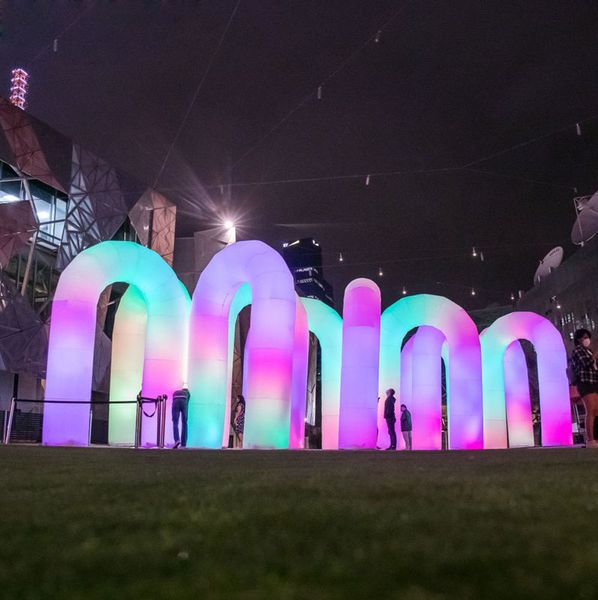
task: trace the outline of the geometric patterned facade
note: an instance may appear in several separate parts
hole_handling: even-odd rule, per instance
[[[60,229],[52,230],[53,238],[39,235],[30,256],[42,256],[44,265],[50,264],[54,280],[77,254],[100,241],[112,239],[129,220],[140,242],[153,248],[171,264],[173,259],[176,206],[161,195],[88,151],[4,99],[0,97],[0,160],[14,174],[9,178],[0,176],[0,369],[14,372],[27,372],[39,378],[45,378],[48,326],[47,319],[49,300],[40,307],[19,291],[30,289],[36,272],[33,267],[26,271],[32,240],[36,240],[35,232],[42,233],[60,217]],[[29,189],[34,182],[57,192],[66,208],[58,218],[41,209],[38,202]],[[102,323],[98,323],[98,333],[96,343],[97,385],[104,381],[110,354],[110,340],[102,332]],[[20,200],[7,192],[7,185],[19,185],[14,179],[20,180]],[[11,260],[19,262],[19,274],[6,270]],[[52,244],[42,243],[51,238]],[[109,298],[109,290],[102,298]]]

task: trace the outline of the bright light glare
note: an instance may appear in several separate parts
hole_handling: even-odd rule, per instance
[[[224,223],[223,222],[225,229],[230,230],[228,229],[232,229],[235,225],[233,221],[229,219],[225,220]]]
[[[3,192],[0,191],[0,203],[3,203],[16,202],[20,200],[20,198],[12,194]]]

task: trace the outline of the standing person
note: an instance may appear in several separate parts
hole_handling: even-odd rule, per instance
[[[586,329],[578,329],[574,334],[574,347],[571,357],[571,367],[573,371],[576,385],[585,407],[585,427],[586,447],[598,447],[598,443],[594,440],[594,421],[598,414],[598,368],[597,364],[598,350],[591,351],[591,333]]]
[[[173,448],[176,449],[180,447],[185,448],[187,443],[188,404],[189,403],[190,395],[188,388],[184,385],[181,389],[175,391],[173,395],[172,412],[174,444]],[[181,436],[179,439],[179,430],[178,428],[179,422],[180,417],[182,427]]]
[[[234,430],[237,442],[237,447],[243,448],[243,441],[244,423],[246,403],[243,395],[238,395],[237,400],[233,422],[233,430]]]
[[[395,404],[396,400],[395,395],[395,390],[391,388],[386,391],[386,397],[384,407],[384,419],[386,420],[388,431],[390,438],[390,446],[385,450],[396,450],[397,442],[395,427],[396,420],[395,411]]]
[[[412,420],[410,411],[407,408],[405,404],[401,404],[400,408],[401,414],[400,425],[401,423],[401,430],[405,445],[406,450],[412,450]]]

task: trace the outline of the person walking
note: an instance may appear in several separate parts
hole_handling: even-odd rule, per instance
[[[187,443],[188,404],[189,403],[190,395],[188,388],[184,385],[181,389],[176,390],[173,395],[172,408],[173,431],[174,443],[173,448],[176,449],[180,447],[185,448]],[[181,422],[181,435],[179,439],[179,419]]]
[[[395,426],[396,421],[395,410],[395,405],[396,401],[395,394],[395,389],[389,388],[386,392],[386,397],[384,407],[384,418],[386,422],[390,439],[390,446],[385,450],[396,450],[397,440]]]
[[[586,329],[578,329],[574,334],[574,348],[571,355],[571,366],[574,376],[574,380],[585,407],[585,430],[586,448],[598,447],[598,443],[594,438],[594,422],[598,414],[598,349],[591,350],[591,333]]]
[[[402,435],[405,443],[405,450],[412,450],[412,420],[410,411],[407,408],[405,404],[401,404],[400,409],[401,413],[401,417],[400,422]]]
[[[235,408],[235,412],[233,420],[233,430],[235,434],[236,440],[236,447],[243,448],[243,441],[244,423],[246,404],[245,400],[243,395],[237,395],[237,402]]]

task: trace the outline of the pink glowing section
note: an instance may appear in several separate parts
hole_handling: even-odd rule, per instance
[[[308,359],[309,351],[309,334],[306,310],[303,306],[299,297],[296,298],[296,313],[293,358],[293,375],[289,443],[289,448],[294,449],[303,449],[305,444],[305,422],[307,391]]]
[[[537,359],[541,420],[542,444],[547,446],[556,445],[571,445],[572,439],[571,412],[568,383],[566,372],[566,353],[561,335],[548,320],[534,313],[528,312],[514,312],[497,319],[481,336],[483,364],[484,388],[484,430],[485,448],[503,448],[507,446],[505,378],[506,374],[504,363],[508,347],[516,340],[525,339],[531,342],[535,348]],[[516,429],[525,425],[514,421],[513,425]],[[521,414],[522,420],[528,416]]]
[[[528,372],[525,354],[519,341],[514,341],[505,350],[504,365],[505,399],[508,430],[508,447],[527,447],[534,446],[533,422]]]
[[[375,448],[377,437],[377,414],[378,366],[380,343],[380,321],[381,301],[380,290],[375,283],[367,279],[356,279],[347,286],[344,297],[343,314],[342,364],[341,379],[341,398],[339,420],[339,449],[359,448]]]
[[[412,403],[408,407],[412,414],[413,428],[413,448],[419,450],[442,450],[442,347],[446,337],[435,327],[421,326],[414,337],[411,360],[412,364],[411,385]],[[401,403],[408,404],[401,399]]]
[[[401,389],[401,343],[406,334],[414,328],[427,326],[441,332],[448,346],[448,385],[451,394],[448,408],[449,428],[449,446],[455,449],[474,449],[483,447],[483,417],[480,345],[475,324],[463,309],[446,298],[430,295],[416,295],[403,298],[385,310],[381,318],[380,389],[381,402],[387,388]],[[425,369],[416,372],[416,358],[412,356],[413,383],[412,400],[414,408],[424,397],[424,421],[428,423],[421,432],[420,443],[434,447],[438,444],[437,429],[433,422],[432,400],[437,383],[428,386],[426,380],[432,377]],[[440,371],[442,344],[438,345],[439,337],[422,341],[419,357],[422,365],[438,365],[434,368]],[[414,417],[413,421],[414,433],[417,426]]]
[[[90,400],[92,376],[97,302],[103,289],[112,283],[123,282],[135,286],[144,298],[148,317],[144,357],[143,394],[152,397],[165,393],[170,396],[181,385],[184,374],[189,300],[172,269],[158,254],[135,243],[112,241],[98,244],[80,253],[63,272],[60,278],[53,303],[47,367],[46,400],[66,400],[66,404],[47,404],[44,410],[43,443],[84,445],[88,444],[89,426],[89,405],[73,403]]]
[[[192,301],[189,350],[189,383],[191,395],[189,415],[189,446],[219,448],[222,443],[224,423],[228,398],[229,315],[232,299],[243,284],[251,285],[252,299],[251,325],[246,346],[247,364],[245,383],[247,405],[245,423],[244,446],[260,448],[288,448],[289,440],[296,302],[293,279],[281,256],[262,242],[248,241],[229,245],[219,252],[210,262],[200,277]]]
[[[342,336],[342,320],[339,314],[332,308],[319,300],[308,298],[301,298],[301,302],[306,309],[309,329],[318,339],[321,350],[321,400],[322,422],[322,449],[338,449],[339,435],[340,390],[341,374]]]

